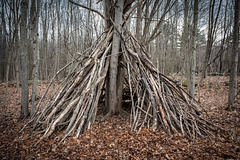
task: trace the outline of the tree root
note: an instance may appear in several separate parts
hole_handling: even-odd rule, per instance
[[[114,113],[110,111],[104,116],[100,119],[100,123],[111,118],[113,115],[119,115],[123,117],[124,118],[128,119],[129,117],[129,113],[126,111],[122,109],[119,110],[119,111],[114,114]]]

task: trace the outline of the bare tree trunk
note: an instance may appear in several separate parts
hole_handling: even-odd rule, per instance
[[[105,7],[104,5],[105,17],[106,17],[105,24],[105,31],[107,28],[108,30],[111,25],[112,24],[110,19],[111,17],[111,15],[112,17],[114,13],[112,13],[111,9],[110,5],[111,7],[111,2],[110,1],[112,0],[105,0],[104,3]]]
[[[19,57],[20,59],[19,54],[19,27],[18,29],[19,23],[19,7],[15,7],[18,9],[15,12],[15,30],[16,34],[15,41],[15,45],[16,59],[15,64],[16,62],[15,66],[16,64],[16,79],[17,93],[20,93],[20,88],[19,90],[20,86],[19,88],[20,84],[19,86],[20,82],[20,61]]]
[[[55,60],[54,63],[54,67],[49,69],[51,69],[51,71],[49,76],[49,80],[56,72],[57,74],[58,68],[57,69],[58,65],[58,53],[56,53],[55,42],[55,24],[56,26],[55,21],[56,21],[55,12],[54,13],[55,8],[54,7],[56,6],[51,6],[51,11],[52,9],[51,15],[52,23],[51,21],[52,25],[51,23],[52,28],[51,39],[51,43],[50,41],[51,49],[50,47],[52,54],[52,58],[53,56]],[[57,78],[58,80],[58,77]]]
[[[38,77],[39,59],[39,44],[38,39],[39,35],[38,30],[39,12],[40,6],[40,0],[37,0],[37,5],[36,3],[36,0],[32,0],[31,9],[31,24],[32,40],[31,40],[33,51],[34,60],[33,77],[32,95],[31,102],[31,116],[34,115],[35,111],[35,106],[34,108],[35,100],[35,99],[37,95],[37,85]],[[37,8],[36,9],[36,4],[37,6]]]
[[[190,52],[189,47],[189,30],[188,19],[188,15],[189,5],[187,0],[185,0],[184,3],[185,7],[184,8],[184,24],[183,39],[182,43],[181,52],[185,53],[186,61],[186,68],[187,86],[187,90],[190,95],[193,96],[194,93],[192,89],[192,81],[193,79],[192,74],[192,70],[194,51],[192,52]],[[192,37],[193,38],[192,44],[193,46],[194,44],[194,38]],[[192,50],[194,48],[192,45]]]
[[[110,0],[105,0],[104,3],[105,7],[104,5],[105,17],[106,17],[105,24],[105,30],[109,29],[111,25],[111,21],[110,19],[111,15],[111,11],[109,6],[111,6]],[[109,94],[109,71],[108,71],[106,79],[106,85],[105,89],[106,87],[105,94],[105,108],[109,110],[109,97],[110,99]]]
[[[230,68],[231,68],[230,75],[229,91],[228,98],[228,107],[232,107],[234,103],[235,96],[237,85],[237,80],[238,56],[238,50],[239,32],[239,0],[235,0],[235,6],[234,13],[235,11],[234,20],[233,37],[233,45],[231,57],[231,63],[232,61]]]
[[[44,8],[44,12],[46,12],[42,14],[43,28],[43,46],[44,54],[43,63],[43,67],[46,68],[42,70],[44,71],[43,75],[45,75],[44,77],[47,81],[48,77],[48,35],[49,25],[49,21],[47,21],[48,17],[49,17],[48,14],[48,6],[47,8],[48,3],[46,2],[45,1]]]
[[[18,62],[20,62],[19,57],[19,50],[18,52],[19,46],[19,37],[16,37],[16,53],[17,51],[16,56],[16,79],[17,93],[20,93],[19,87],[20,85],[19,86],[20,80],[20,72],[19,74],[20,70],[19,72],[20,63]]]
[[[189,51],[189,46],[188,48],[189,40],[189,33],[188,16],[188,11],[189,5],[187,0],[185,0],[184,3],[184,26],[183,37],[182,50],[183,54],[185,51],[186,59],[186,69],[187,85],[187,89],[188,93],[192,92],[190,91],[191,85],[191,62],[192,56],[190,52]]]
[[[206,76],[206,74],[208,62],[209,61],[212,49],[213,39],[210,37],[212,37],[210,33],[208,33],[208,37],[206,49],[206,52],[203,64],[203,67],[200,80],[200,85],[204,84],[203,83],[203,81]]]
[[[208,36],[207,43],[206,52],[205,56],[201,73],[200,81],[200,85],[204,84],[203,83],[203,79],[205,78],[208,65],[208,64],[212,50],[212,46],[214,41],[214,36],[216,33],[216,28],[219,15],[221,8],[222,0],[220,0],[217,12],[216,17],[214,17],[215,13],[214,8],[215,4],[215,0],[210,0],[209,7],[209,14],[208,31]]]
[[[27,32],[27,20],[28,4],[28,0],[22,0],[21,5],[21,16],[20,35],[21,39],[20,52],[20,57],[21,69],[22,77],[21,75],[22,83],[22,88],[21,107],[21,114],[20,119],[24,119],[29,116],[28,103],[29,92],[28,87],[28,60],[27,53],[28,49]]]
[[[8,58],[6,68],[6,82],[5,99],[4,106],[7,106],[8,91],[8,87],[9,77],[11,76],[10,72],[11,64],[13,69],[14,67],[14,63],[11,63],[14,51],[14,49],[18,47],[18,26],[19,22],[18,15],[18,10],[17,6],[15,9],[15,4],[14,1],[9,4],[12,8],[14,8],[9,14],[9,27],[8,25],[9,31],[9,47]],[[13,76],[16,74],[13,74],[16,72],[18,75],[18,64],[16,64],[16,71],[14,72],[14,70],[12,74]],[[13,24],[12,23],[11,21],[12,17],[12,13],[13,15]],[[17,91],[19,87],[18,81],[17,82]],[[15,29],[14,27],[13,33],[12,31],[13,25],[14,24]],[[15,41],[17,45],[14,45]],[[17,78],[19,77],[17,74]],[[5,29],[5,26],[4,27]],[[18,58],[18,55],[17,56]]]
[[[122,17],[123,10],[123,6],[124,0],[118,0],[116,4],[115,11],[115,18],[114,20],[116,29],[114,29],[112,50],[110,64],[110,68],[109,77],[110,75],[109,84],[109,97],[112,97],[110,98],[109,99],[109,113],[111,114],[115,114],[118,112],[117,109],[117,82],[118,64],[118,60],[120,45],[120,38],[117,32],[117,30],[121,31]]]
[[[5,97],[4,106],[7,106],[8,90],[8,86],[9,78],[9,71],[12,58],[13,52],[14,45],[13,47],[14,41],[14,39],[15,35],[11,41],[10,48],[8,56],[7,66],[6,73],[6,82]]]
[[[85,33],[84,37],[85,35],[84,40],[85,38],[84,43],[85,43],[84,48],[88,48],[91,44],[91,38],[92,40],[91,33],[92,32],[91,25],[90,21],[91,22],[90,20],[91,16],[91,11],[89,10],[88,9],[87,18],[86,29]],[[88,3],[88,7],[91,8],[92,2],[93,1],[89,0]]]
[[[7,55],[6,56],[7,50],[7,37],[6,24],[4,12],[4,6],[5,2],[3,1],[0,2],[1,4],[1,8],[2,6],[1,11],[2,9],[1,16],[1,23],[0,27],[1,31],[1,37],[0,35],[1,39],[0,52],[1,59],[0,57],[0,82],[3,82],[5,80],[6,64],[5,66]]]
[[[119,113],[120,114],[124,117],[127,117],[128,115],[122,108],[122,101],[123,89],[124,85],[125,73],[125,69],[123,65],[123,61],[124,61],[123,55],[120,55],[119,57],[118,68],[117,83],[117,110]]]
[[[142,13],[142,10],[141,6],[142,8],[141,4],[137,9],[137,13],[136,26],[136,37],[139,41],[140,39],[140,38],[142,34],[142,21],[141,17]],[[138,0],[138,4],[139,2],[141,0]]]
[[[4,104],[5,108],[7,106],[8,96],[8,90],[9,74],[9,70],[12,57],[13,45],[13,41],[14,43],[13,38],[11,41],[9,47],[10,45],[10,48],[7,56],[6,51],[7,43],[6,45],[7,40],[6,35],[7,34],[6,29],[6,24],[4,16],[4,4],[2,4],[2,21],[4,29],[4,33],[2,34],[4,34],[3,38],[4,42],[3,46],[4,48],[2,49],[4,49],[6,53],[3,53],[4,54],[5,54],[7,61],[6,68],[6,72],[5,70],[6,75],[5,79],[6,77],[5,83],[6,81],[5,97]],[[10,28],[9,30],[11,31],[11,26],[9,25],[8,27]],[[10,36],[9,36],[10,38],[12,37]],[[11,16],[11,11],[10,14]]]
[[[192,39],[192,52],[191,69],[191,81],[190,79],[191,83],[189,89],[189,94],[193,97],[194,97],[195,89],[195,82],[196,66],[196,46],[197,46],[195,41],[197,38],[197,34],[198,18],[198,0],[194,0],[194,13],[193,22]]]
[[[57,64],[57,69],[60,70],[58,69],[62,67],[60,61],[61,61],[62,53],[61,38],[61,27],[62,29],[61,21],[62,23],[61,19],[62,17],[60,15],[60,5],[61,1],[56,1],[57,10],[56,8],[57,16],[57,23],[58,21],[57,27],[58,25],[57,29],[58,27],[57,32],[58,38],[57,42],[58,41],[57,43],[58,49],[56,53],[57,56],[58,54],[57,60],[56,58]],[[62,76],[61,74],[60,76]]]
[[[219,61],[220,63],[219,68],[219,72],[222,73],[223,73],[224,65],[224,46],[226,39],[228,27],[227,26],[227,15],[228,9],[227,11],[228,6],[227,8],[228,4],[228,0],[225,5],[224,19],[223,30],[223,37],[221,47],[219,53],[220,51],[220,56]]]

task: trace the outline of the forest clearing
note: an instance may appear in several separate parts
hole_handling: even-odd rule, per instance
[[[29,133],[32,127],[29,127],[21,133],[19,132],[23,126],[29,119],[23,120],[19,122],[20,110],[20,94],[16,94],[16,84],[9,84],[9,91],[8,108],[3,107],[4,92],[5,84],[0,84],[0,109],[1,107],[0,124],[1,135],[0,140],[0,158],[3,159],[145,159],[232,159],[240,159],[240,95],[238,94],[234,109],[230,111],[225,110],[227,103],[228,84],[229,78],[222,76],[214,76],[212,77],[207,77],[203,87],[201,87],[201,101],[214,123],[222,127],[227,132],[216,134],[216,138],[211,140],[207,138],[190,140],[178,134],[174,135],[168,135],[161,129],[154,131],[145,128],[138,134],[135,132],[130,132],[130,127],[129,119],[125,119],[120,116],[114,116],[102,123],[98,124],[98,117],[104,115],[99,111],[97,119],[92,128],[78,138],[72,137],[67,138],[64,142],[59,143],[60,139],[55,135],[62,135],[61,131],[59,131],[36,146],[34,146],[40,137],[40,135],[33,137]],[[38,86],[39,91],[45,89],[47,83],[43,83],[42,86]]]

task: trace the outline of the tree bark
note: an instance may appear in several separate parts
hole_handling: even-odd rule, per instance
[[[187,89],[188,93],[192,92],[190,91],[191,85],[191,62],[192,56],[189,50],[189,39],[188,35],[189,37],[189,33],[188,16],[188,11],[189,5],[187,0],[185,0],[184,3],[184,25],[183,36],[182,47],[181,49],[184,54],[185,52],[186,62],[186,69],[187,85]]]
[[[232,107],[234,103],[235,96],[237,85],[237,80],[238,56],[238,50],[239,32],[239,0],[235,0],[234,19],[233,36],[233,45],[231,57],[231,63],[232,61],[230,68],[231,68],[230,75],[229,87],[228,102],[228,107]]]
[[[4,106],[7,106],[8,90],[9,75],[10,66],[12,58],[14,45],[14,41],[16,34],[15,36],[16,28],[12,39],[11,42],[9,51],[7,64],[6,73],[6,86],[5,95],[5,99]]]
[[[137,8],[137,12],[136,27],[136,37],[139,41],[140,40],[142,33],[142,21],[141,17],[142,13],[142,6],[141,5]],[[138,0],[138,4],[139,2],[141,0]]]
[[[22,84],[22,88],[21,107],[21,114],[20,119],[24,119],[29,116],[28,103],[29,92],[28,87],[28,61],[27,52],[28,48],[27,33],[27,20],[28,4],[28,0],[22,0],[21,5],[21,16],[20,35],[21,39],[20,46],[20,57],[21,69],[22,77],[21,75]]]
[[[119,113],[121,115],[126,118],[127,118],[128,115],[127,112],[122,109],[122,98],[124,85],[125,75],[125,69],[123,65],[124,58],[122,54],[119,57],[118,67],[117,82],[117,110]]]
[[[105,22],[105,30],[109,29],[112,24],[111,21],[111,17],[114,17],[114,14],[112,10],[112,7],[109,7],[112,5],[110,1],[112,0],[106,0],[104,1],[104,5],[105,17],[106,17]]]
[[[46,81],[48,78],[48,73],[49,75],[48,70],[48,35],[49,25],[49,21],[46,20],[49,18],[48,11],[49,10],[47,6],[47,4],[49,3],[45,2],[44,7],[44,14],[42,14],[43,28],[42,37],[43,35],[43,51],[44,49],[43,56],[43,64],[44,70],[43,68],[44,73],[42,74],[45,76],[43,76]]]
[[[5,80],[6,84],[5,95],[4,106],[6,106],[8,94],[8,75],[9,65],[9,61],[12,59],[10,58],[11,52],[9,52],[10,55],[5,54],[8,53],[7,50],[7,38],[6,23],[4,13],[4,4],[5,4],[2,0],[1,4],[2,6],[1,21],[2,19],[1,30],[1,46],[0,50],[1,54],[0,53],[1,58],[0,62],[1,62],[0,66],[1,78],[1,82],[5,81],[4,80],[4,78],[6,78]]]
[[[191,97],[194,97],[195,89],[195,82],[196,66],[196,49],[197,45],[195,41],[197,38],[197,34],[198,18],[198,0],[194,0],[194,13],[193,22],[192,39],[192,46],[191,44],[192,50],[192,54],[191,67],[191,71],[190,69],[191,75],[190,86],[188,87],[189,89],[189,93]]]
[[[116,28],[114,29],[112,50],[110,64],[110,68],[109,77],[110,75],[109,82],[109,97],[112,97],[110,98],[109,99],[109,110],[110,114],[115,114],[118,112],[117,107],[117,82],[118,64],[118,60],[120,45],[120,38],[116,30],[121,31],[122,17],[123,10],[123,6],[124,0],[118,0],[116,4],[115,11],[115,20],[114,18],[115,26]]]
[[[1,11],[2,9],[1,16],[1,23],[0,28],[1,34],[0,38],[1,37],[0,54],[1,57],[0,62],[0,82],[4,82],[5,80],[6,64],[7,54],[6,56],[7,50],[7,37],[6,24],[4,12],[4,6],[5,2],[3,1],[1,1],[1,8],[2,6]]]
[[[32,0],[31,11],[31,24],[32,40],[31,40],[33,51],[34,60],[33,77],[32,95],[31,102],[31,116],[34,115],[35,111],[35,106],[34,108],[35,100],[35,99],[37,95],[37,85],[38,77],[39,59],[39,43],[38,36],[39,38],[38,29],[39,14],[40,4],[40,0],[37,0],[37,5],[36,2],[36,0]],[[37,6],[37,8],[36,9],[36,4]]]

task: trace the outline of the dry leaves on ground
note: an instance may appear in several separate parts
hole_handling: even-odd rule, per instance
[[[228,88],[228,77],[207,77],[204,85],[201,89],[201,102],[215,123],[225,129],[226,133],[219,133],[214,140],[204,139],[190,140],[185,138],[180,135],[168,135],[160,129],[154,132],[145,128],[138,134],[130,131],[130,122],[122,117],[114,116],[109,120],[102,123],[95,123],[92,128],[78,138],[71,137],[60,143],[57,135],[62,135],[61,131],[59,131],[49,139],[45,140],[38,145],[34,146],[40,136],[32,137],[30,135],[31,128],[26,128],[22,133],[18,133],[21,128],[28,120],[18,121],[20,106],[20,94],[16,93],[16,88],[14,84],[9,87],[9,91],[8,108],[3,108],[5,87],[4,84],[0,84],[0,108],[1,112],[0,119],[0,159],[131,159],[206,159],[240,159],[240,95],[237,96],[234,110],[226,112]],[[46,83],[38,87],[44,89]]]

